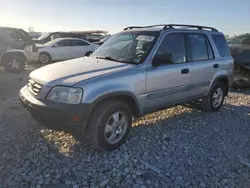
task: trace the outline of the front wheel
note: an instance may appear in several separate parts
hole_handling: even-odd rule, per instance
[[[210,112],[214,112],[218,111],[221,107],[224,101],[226,91],[225,87],[226,88],[225,84],[221,82],[216,82],[210,91],[207,97],[203,98],[202,101],[202,106],[205,111]]]
[[[51,57],[49,53],[45,52],[41,52],[39,55],[39,62],[43,64],[49,64],[51,61]]]
[[[113,100],[102,103],[97,109],[96,109],[91,117],[90,121],[87,128],[87,135],[89,143],[96,149],[101,150],[112,150],[117,148],[124,144],[130,132],[132,124],[132,114],[131,110],[127,104],[121,101]]]

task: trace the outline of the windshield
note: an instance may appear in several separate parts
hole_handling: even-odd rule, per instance
[[[230,41],[229,44],[249,44],[250,46],[250,35],[242,35],[244,36],[239,36]]]
[[[42,40],[46,38],[50,35],[50,33],[46,33],[44,34],[38,38],[38,40]]]
[[[143,32],[134,32],[130,31],[132,32],[125,32],[117,34],[113,36],[108,40],[93,53],[93,57],[94,56],[102,58],[108,57],[110,59],[126,63],[138,64],[143,62],[146,58],[153,47],[160,33],[160,32],[151,31]]]
[[[104,42],[108,40],[111,36],[107,36],[103,38],[99,41],[101,42]]]

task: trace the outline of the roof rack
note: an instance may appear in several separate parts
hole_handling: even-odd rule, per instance
[[[196,25],[192,25],[178,24],[167,24],[169,25],[165,25],[163,29],[165,30],[165,29],[177,27],[190,28],[197,28],[198,30],[209,29],[212,31],[218,31],[218,30],[212,27],[202,26]]]
[[[124,29],[125,30],[137,28],[149,28],[154,27],[163,26],[163,30],[170,29],[175,29],[174,27],[190,28],[197,28],[198,30],[209,29],[212,31],[218,31],[218,30],[212,27],[202,26],[197,25],[193,25],[177,24],[160,24],[158,25],[142,26],[131,26]]]
[[[124,30],[132,29],[137,28],[144,28],[148,26],[131,26],[129,27],[124,28]]]

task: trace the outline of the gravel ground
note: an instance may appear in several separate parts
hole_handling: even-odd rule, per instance
[[[84,187],[131,187],[135,188],[158,187],[233,187],[250,188],[250,91],[230,92],[223,107],[219,112],[211,114],[200,111],[195,105],[189,106],[179,106],[145,116],[135,121],[131,134],[126,144],[119,149],[111,152],[102,152],[94,151],[85,144],[80,142],[78,134],[46,129],[33,120],[28,113],[19,104],[17,95],[19,90],[27,81],[28,70],[19,76],[7,74],[0,70],[0,188],[38,188],[71,187],[75,188]]]

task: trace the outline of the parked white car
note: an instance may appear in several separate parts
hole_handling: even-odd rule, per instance
[[[54,61],[59,61],[77,58],[85,56],[88,56],[93,52],[99,47],[99,45],[91,43],[85,40],[74,38],[58,38],[42,45],[40,44],[36,44],[39,54],[39,61],[44,64],[47,64]]]

